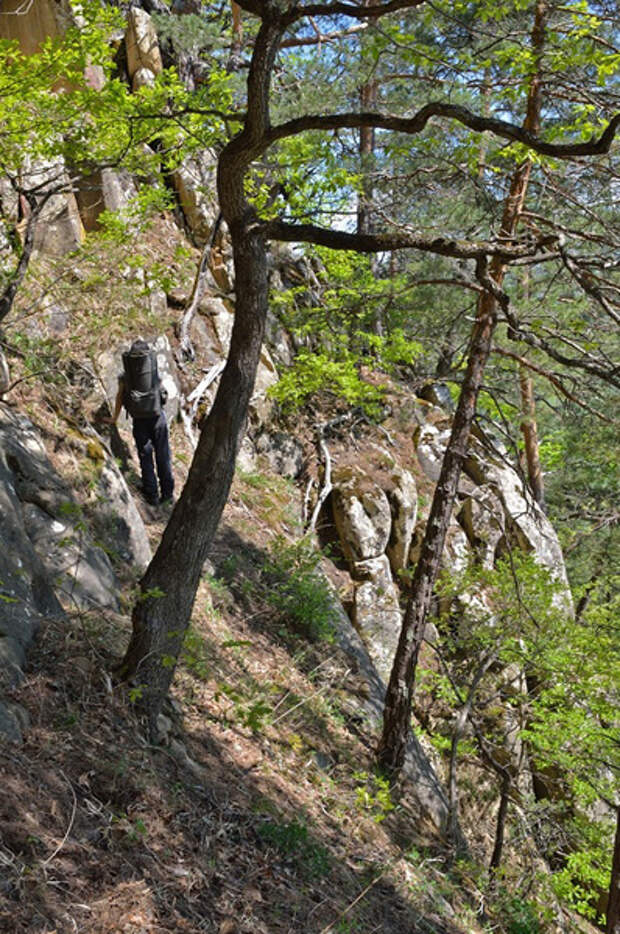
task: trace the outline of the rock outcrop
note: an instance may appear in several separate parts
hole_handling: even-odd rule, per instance
[[[402,571],[415,567],[418,557],[428,505],[418,522],[418,496],[414,472],[428,485],[437,481],[450,431],[450,416],[428,404],[418,410],[413,433],[417,463],[398,462],[397,456],[372,444],[354,466],[334,466],[332,473],[333,490],[329,502],[341,549],[348,566],[353,592],[351,620],[363,639],[382,679],[388,679],[402,623],[400,594]],[[508,463],[505,453],[486,439],[471,438],[464,472],[459,485],[459,498],[446,537],[441,568],[452,574],[463,573],[471,562],[490,569],[509,547],[532,553],[560,585],[559,602],[570,610],[570,595],[560,544],[552,525],[529,494],[521,477]],[[489,613],[483,598],[467,596],[467,612]],[[437,631],[431,620],[426,632],[429,640],[436,638]],[[442,603],[440,611],[450,609]]]
[[[107,553],[93,541],[83,510],[68,485],[50,462],[41,433],[27,417],[0,402],[0,695],[20,682],[28,648],[42,621],[73,612],[97,607],[118,610],[119,587],[117,578]],[[150,557],[150,548],[144,527],[123,477],[112,458],[106,457],[101,465],[98,522],[108,525],[107,534],[120,559],[144,568]],[[0,731],[17,742],[26,723],[25,714],[15,705],[0,697]]]

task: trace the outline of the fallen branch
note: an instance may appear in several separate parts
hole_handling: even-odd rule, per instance
[[[73,798],[72,812],[67,829],[61,841],[49,857],[43,861],[42,866],[47,867],[51,861],[55,858],[62,849],[68,839],[72,829],[75,818],[77,807],[77,799],[72,784],[61,769],[60,773],[70,787]]]
[[[179,410],[184,429],[194,449],[196,448],[197,442],[197,437],[193,427],[193,422],[200,402],[205,393],[212,383],[219,377],[226,365],[226,361],[224,359],[213,366],[187,397],[182,397]]]
[[[221,213],[219,214],[213,227],[210,238],[204,247],[200,262],[194,282],[193,290],[190,302],[183,316],[180,327],[180,350],[183,357],[192,360],[196,355],[189,334],[191,322],[205,292],[207,275],[212,252],[222,219]]]
[[[314,531],[322,507],[332,490],[331,469],[331,458],[323,434],[325,426],[318,428],[318,443],[325,467],[323,486],[320,491],[309,525],[309,530]]]

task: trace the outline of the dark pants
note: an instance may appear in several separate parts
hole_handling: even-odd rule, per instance
[[[133,433],[137,448],[141,468],[143,492],[147,499],[156,501],[158,496],[157,480],[153,460],[153,454],[160,486],[162,500],[172,497],[174,488],[167,424],[165,415],[163,411],[159,416],[144,418],[137,418],[133,420]]]

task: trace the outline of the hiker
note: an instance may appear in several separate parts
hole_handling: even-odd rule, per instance
[[[133,433],[141,468],[143,496],[150,505],[171,504],[173,500],[174,482],[172,471],[167,422],[163,407],[167,399],[167,392],[160,382],[155,351],[149,347],[147,342],[140,338],[134,341],[129,350],[123,353],[123,371],[118,378],[118,386],[113,415],[106,421],[115,425],[123,405],[133,422]],[[158,495],[158,478],[161,496]],[[153,455],[155,459],[156,473],[154,468]]]

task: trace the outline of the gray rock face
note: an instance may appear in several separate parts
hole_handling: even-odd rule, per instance
[[[391,509],[387,496],[383,490],[369,483],[363,471],[357,468],[341,468],[334,471],[332,497],[334,518],[344,553],[350,564],[379,556],[384,553],[390,537],[391,525]]]
[[[0,735],[3,735],[11,741],[20,744],[23,740],[23,731],[27,729],[30,722],[28,712],[20,705],[5,701],[0,701]]]
[[[388,557],[384,555],[355,563],[355,576],[361,581],[355,585],[353,611],[353,624],[362,637],[382,679],[388,681],[401,627],[402,619],[397,590],[393,582]]]
[[[3,490],[12,502],[13,523],[18,523],[20,535],[20,549],[27,548],[26,539],[39,557],[36,567],[45,569],[41,577],[62,595],[77,599],[80,606],[117,606],[116,579],[108,558],[102,550],[92,544],[81,518],[80,510],[71,492],[51,465],[38,432],[29,420],[4,406],[0,406],[0,457],[5,467]],[[51,589],[46,582],[44,590]]]
[[[392,475],[393,486],[387,493],[392,519],[389,541],[386,550],[392,570],[395,575],[406,567],[408,563],[408,555],[417,518],[418,507],[416,484],[411,472],[395,465]]]
[[[101,501],[99,509],[103,519],[110,528],[109,536],[120,558],[140,571],[145,569],[152,557],[151,549],[146,528],[122,473],[113,459],[107,458],[102,467],[99,483],[101,494]]]
[[[378,732],[382,724],[385,686],[376,666],[359,634],[354,630],[338,599],[334,596],[333,624],[336,632],[336,641],[350,659],[354,676],[363,681],[364,697],[356,697],[356,709],[361,708],[367,717],[369,730]],[[417,738],[411,733],[407,746],[403,773],[408,782],[408,791],[417,802],[421,813],[441,832],[446,830],[449,812],[446,794],[429,760]]]
[[[440,429],[431,423],[423,425],[419,433],[417,441],[417,454],[420,465],[427,478],[436,482],[439,478],[443,457],[450,435],[450,429]]]
[[[62,602],[69,606],[73,604],[80,609],[89,609],[96,606],[118,609],[117,580],[107,555],[100,548],[93,546],[79,520],[79,511],[69,508],[65,511],[68,518],[55,518],[35,504],[24,504],[23,514],[26,531],[36,551],[40,554],[50,580],[54,581],[56,590]]]
[[[5,393],[6,393],[10,385],[10,376],[6,357],[0,349],[0,397]]]
[[[297,477],[301,471],[303,464],[303,449],[301,445],[295,438],[281,431],[271,432],[264,431],[258,435],[254,442],[255,451],[266,459],[271,469],[282,476],[293,478]]]
[[[481,484],[487,484],[501,505],[508,543],[526,552],[533,552],[538,563],[547,569],[563,590],[559,602],[566,608],[573,606],[562,552],[556,531],[536,502],[532,498],[518,474],[507,464],[488,455],[479,443],[474,441],[464,467],[472,479]]]
[[[46,571],[25,530],[22,502],[17,492],[25,480],[21,466],[28,451],[35,460],[41,458],[42,452],[28,419],[21,418],[4,405],[0,403],[0,692],[16,685],[21,680],[27,650],[42,620],[47,617],[62,616],[63,610],[47,577]],[[0,700],[0,732],[14,741],[20,741],[25,715],[17,705]]]

